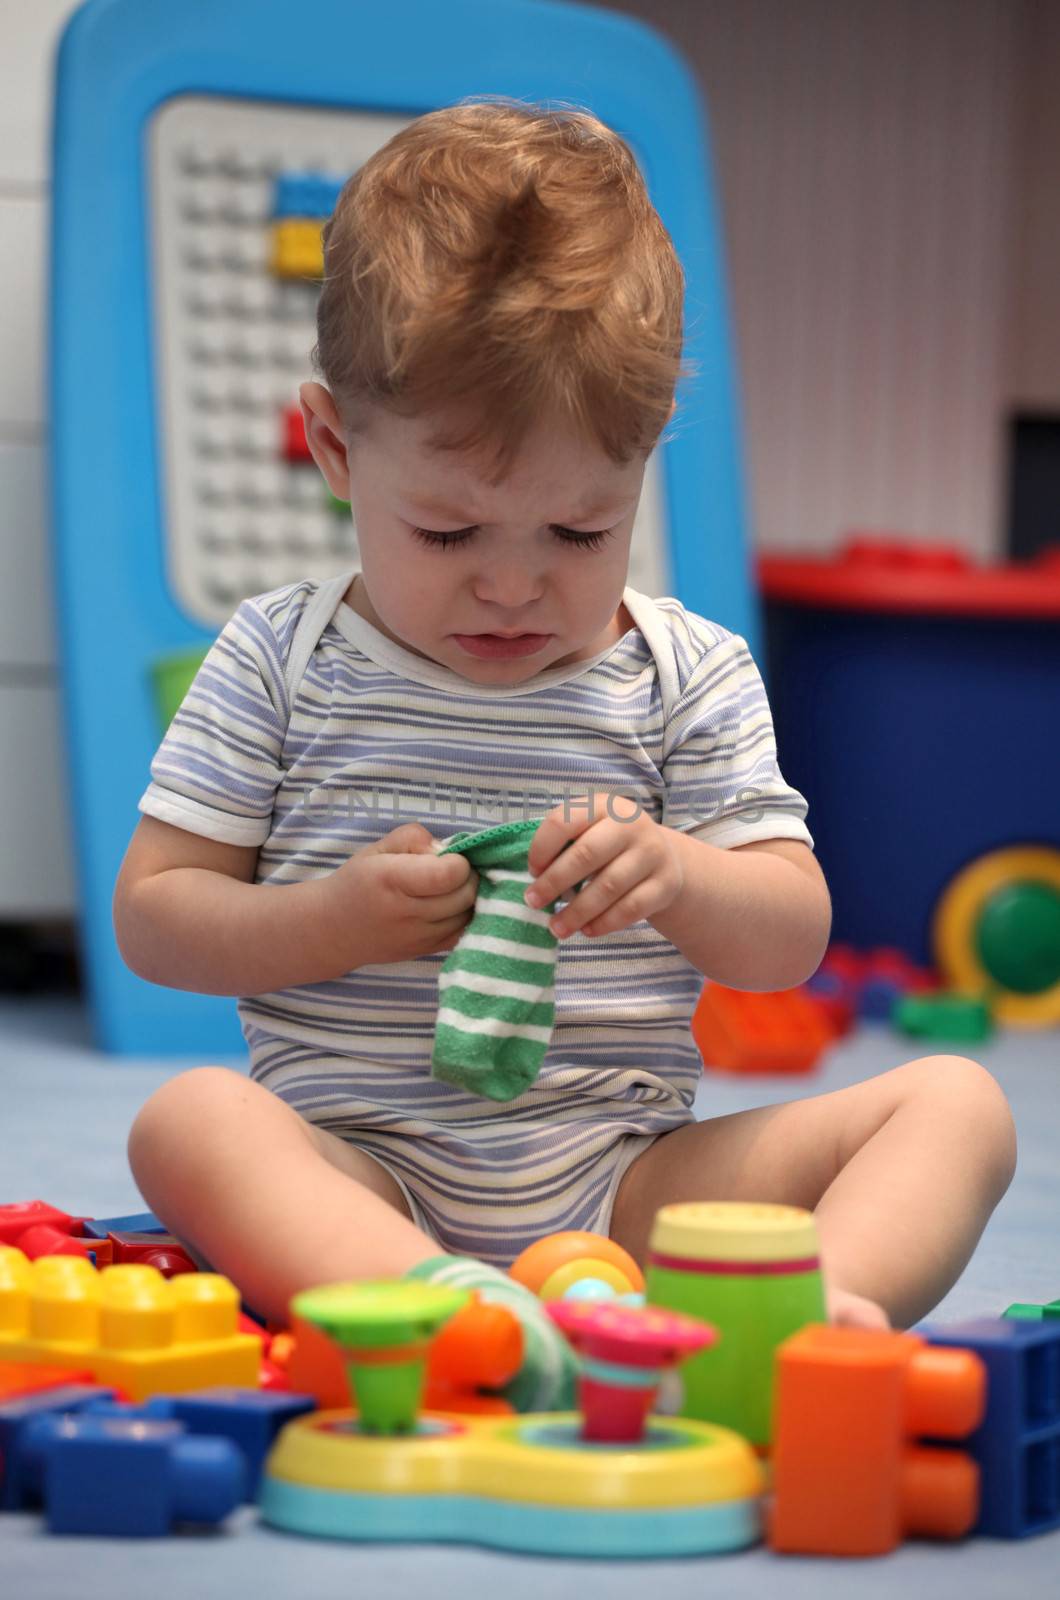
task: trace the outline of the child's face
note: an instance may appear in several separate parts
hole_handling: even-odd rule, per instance
[[[361,575],[347,600],[385,634],[402,645],[478,683],[517,684],[550,667],[587,658],[620,638],[632,623],[622,608],[631,536],[645,469],[643,456],[623,468],[563,428],[543,422],[530,435],[507,480],[496,489],[486,486],[477,462],[426,448],[440,418],[400,419],[376,407],[370,429],[348,442],[331,396],[320,384],[306,383],[300,390],[310,448],[333,492],[350,502],[359,542]],[[515,631],[546,635],[528,654],[482,657],[465,643],[466,636]],[[460,535],[449,547],[423,541],[416,529]],[[572,538],[610,529],[603,539],[579,548]]]

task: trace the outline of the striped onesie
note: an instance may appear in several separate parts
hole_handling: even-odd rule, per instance
[[[593,658],[546,670],[518,685],[481,685],[395,644],[345,603],[356,568],[321,582],[305,580],[244,600],[214,642],[151,763],[140,811],[220,842],[260,846],[255,882],[280,885],[323,875],[405,822],[421,822],[438,843],[506,821],[537,817],[586,793],[629,795],[655,820],[723,847],[782,837],[814,844],[805,824],[806,802],[780,775],[765,688],[744,640],[668,598],[652,599],[626,586],[622,600],[637,625]],[[549,1232],[579,1228],[607,1234],[618,1181],[637,1156],[662,1134],[694,1120],[692,1104],[703,1065],[689,1025],[704,979],[668,940],[645,921],[593,940],[574,935],[557,948],[552,1041],[534,1083],[508,1103],[491,1101],[429,1076],[445,951],[407,961],[362,966],[336,979],[241,998],[236,1002],[253,1079],[384,1166],[401,1187],[416,1224],[445,1250],[507,1268],[523,1248]]]

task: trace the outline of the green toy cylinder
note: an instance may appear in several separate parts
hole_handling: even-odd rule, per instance
[[[409,1360],[389,1361],[384,1364],[366,1359],[367,1352],[346,1350],[345,1356],[352,1393],[363,1429],[368,1432],[389,1433],[414,1431],[417,1413],[420,1407],[425,1376],[425,1359],[422,1353]]]
[[[771,1441],[775,1354],[778,1344],[807,1324],[827,1321],[816,1231],[812,1214],[800,1208],[774,1205],[718,1202],[671,1205],[658,1210],[653,1227],[645,1279],[646,1302],[701,1318],[718,1329],[718,1341],[681,1364],[684,1395],[680,1415],[732,1428],[760,1448]]]

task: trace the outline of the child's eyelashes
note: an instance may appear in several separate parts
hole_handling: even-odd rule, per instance
[[[415,527],[411,531],[423,543],[445,549],[464,544],[478,530],[473,527],[446,533]],[[553,525],[553,531],[561,543],[587,549],[596,549],[615,531],[610,529],[581,534],[560,525]]]

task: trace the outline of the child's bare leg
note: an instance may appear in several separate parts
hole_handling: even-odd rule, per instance
[[[956,1056],[924,1057],[852,1087],[807,1099],[710,1119],[664,1134],[633,1163],[622,1180],[613,1210],[611,1233],[644,1266],[654,1214],[666,1203],[699,1200],[769,1201],[801,1206],[815,1211],[831,1311],[838,1320],[872,1321],[859,1296],[883,1308],[894,1326],[907,1327],[930,1311],[954,1283],[970,1257],[990,1215],[1010,1183],[1015,1167],[1016,1137],[1008,1102],[992,1076],[975,1062]]]
[[[381,1165],[324,1130],[312,1126],[276,1095],[239,1073],[222,1067],[201,1067],[171,1078],[147,1101],[134,1122],[128,1142],[129,1161],[144,1200],[165,1225],[235,1283],[244,1299],[271,1322],[287,1323],[291,1294],[323,1282],[400,1275],[418,1262],[445,1252],[413,1223],[400,1188]]]

